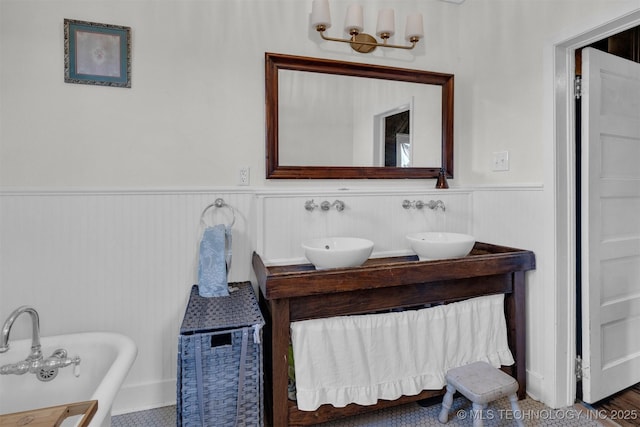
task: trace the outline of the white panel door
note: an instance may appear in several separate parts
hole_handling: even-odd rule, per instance
[[[640,381],[640,65],[593,49],[584,49],[583,54],[582,143],[582,276],[583,400],[588,403],[595,402]]]

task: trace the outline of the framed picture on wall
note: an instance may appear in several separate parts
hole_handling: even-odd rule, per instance
[[[64,44],[65,82],[73,83],[131,88],[131,31],[130,27],[64,19]]]

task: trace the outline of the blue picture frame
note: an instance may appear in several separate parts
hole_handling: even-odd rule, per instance
[[[64,19],[64,57],[65,69],[64,82],[71,83],[131,88],[131,28],[122,26],[67,19]]]

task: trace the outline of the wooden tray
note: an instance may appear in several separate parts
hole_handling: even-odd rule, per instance
[[[79,402],[26,411],[3,415],[0,415],[0,426],[12,427],[15,426],[41,427],[58,427],[67,417],[85,414],[78,425],[78,427],[88,427],[90,422],[97,411],[98,405],[98,400],[90,400],[92,401]]]

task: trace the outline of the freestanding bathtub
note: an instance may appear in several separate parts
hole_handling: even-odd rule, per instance
[[[137,347],[132,339],[122,334],[107,332],[88,332],[64,335],[41,337],[43,357],[47,358],[58,348],[66,349],[69,357],[79,356],[81,360],[79,367],[79,376],[74,375],[74,365],[60,369],[57,377],[47,383],[37,379],[35,374],[11,375],[0,375],[0,414],[4,414],[88,400],[98,400],[98,408],[90,427],[109,427],[111,423],[111,409],[113,401],[137,355]],[[31,339],[10,341],[10,351],[0,355],[0,366],[20,361],[26,358],[30,351]],[[67,418],[62,426],[73,426],[80,420],[81,416]]]

